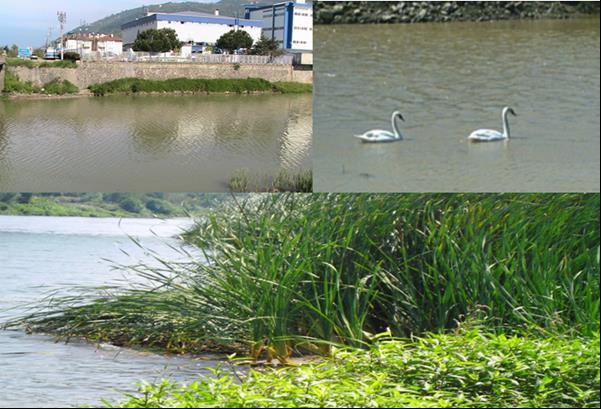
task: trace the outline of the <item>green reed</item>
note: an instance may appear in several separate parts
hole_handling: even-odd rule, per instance
[[[164,260],[162,269],[139,267],[135,270],[151,281],[151,287],[132,290],[109,291],[101,298],[74,299],[65,304],[52,304],[53,309],[24,319],[33,330],[51,332],[61,336],[80,336],[111,341],[118,333],[122,344],[166,346],[181,352],[248,345],[255,358],[264,353],[284,361],[296,350],[327,354],[333,344],[360,346],[371,343],[373,335],[389,329],[396,337],[452,329],[471,317],[487,324],[488,330],[509,333],[527,331],[593,333],[599,330],[599,194],[263,194],[230,201],[203,218],[184,238],[204,252],[204,259],[179,266]]]

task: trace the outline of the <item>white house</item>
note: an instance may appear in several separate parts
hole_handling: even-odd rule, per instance
[[[123,51],[123,44],[121,38],[113,34],[74,33],[65,35],[64,47],[65,51],[72,51],[77,52],[82,56],[88,55],[95,52],[111,55],[120,55]]]
[[[224,34],[232,30],[244,30],[256,41],[260,39],[263,22],[261,20],[243,19],[219,15],[219,11],[217,9],[214,14],[191,12],[167,13],[150,13],[146,16],[127,23],[122,26],[123,43],[126,48],[131,47],[140,32],[150,29],[157,29],[170,28],[175,30],[179,40],[186,43],[201,44],[213,44]]]
[[[288,1],[265,6],[259,6],[255,4],[246,5],[245,18],[250,19],[259,20],[263,21],[262,35],[267,38],[279,41],[282,49],[289,51],[312,51],[313,47],[313,12],[312,3],[308,3],[303,0]]]

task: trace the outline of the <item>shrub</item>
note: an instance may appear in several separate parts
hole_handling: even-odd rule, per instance
[[[50,94],[55,94],[59,95],[68,94],[73,94],[79,91],[78,87],[73,84],[67,80],[55,79],[45,84],[43,87],[44,92]]]
[[[78,61],[81,59],[80,54],[76,52],[68,51],[70,52],[64,52],[63,57],[64,61],[74,61],[72,62]]]
[[[170,203],[164,200],[158,199],[150,199],[146,204],[146,208],[154,213],[162,214],[163,215],[167,215],[172,214],[175,210],[174,206]]]
[[[119,206],[124,210],[128,212],[135,213],[139,213],[143,210],[144,206],[140,200],[134,197],[129,197],[125,198],[119,202]]]

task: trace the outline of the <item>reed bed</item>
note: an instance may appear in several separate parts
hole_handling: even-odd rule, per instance
[[[133,269],[150,281],[146,287],[127,290],[109,289],[84,297],[52,300],[49,306],[11,325],[25,324],[33,331],[49,332],[65,338],[77,336],[125,345],[142,345],[183,352],[214,350],[243,350],[255,358],[276,358],[285,363],[293,353],[331,354],[333,344],[367,348],[377,334],[387,331],[398,337],[453,330],[467,320],[481,321],[492,334],[566,334],[591,336],[599,331],[599,194],[261,194],[242,199],[238,197],[213,211],[184,236],[186,240],[204,251],[204,260],[178,265],[165,260],[161,269],[138,266]]]

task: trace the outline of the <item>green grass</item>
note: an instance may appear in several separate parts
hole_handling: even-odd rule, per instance
[[[90,86],[89,88],[94,95],[101,96],[108,94],[121,93],[151,93],[174,92],[211,93],[224,93],[228,92],[232,93],[273,92],[283,93],[296,92],[301,92],[299,87],[294,87],[293,83],[284,83],[288,85],[283,86],[278,83],[271,83],[265,80],[256,78],[238,79],[193,79],[183,78],[163,80],[147,80],[135,78],[125,78],[117,80]]]
[[[394,336],[453,330],[469,316],[486,321],[489,331],[509,334],[527,329],[533,333],[568,333],[590,335],[599,330],[599,194],[264,194],[251,196],[248,200],[230,202],[206,215],[185,239],[202,250],[207,261],[176,264],[165,260],[161,269],[139,266],[133,269],[148,280],[148,285],[130,290],[105,290],[65,300],[55,299],[41,311],[20,321],[34,331],[48,332],[64,338],[81,336],[91,340],[193,353],[209,350],[238,350],[256,357],[266,344],[273,355],[285,363],[292,352],[329,354],[331,345],[368,346],[371,334],[380,333],[389,328]]]
[[[7,66],[19,67],[35,68],[39,67],[40,68],[76,68],[77,64],[73,61],[63,60],[65,61],[37,61],[25,59],[14,58],[10,58],[6,60]]]
[[[173,407],[185,408],[200,407],[550,407],[599,407],[599,332],[590,337],[541,337],[495,335],[482,330],[468,329],[454,334],[442,335],[430,334],[410,340],[382,338],[365,350],[343,349],[334,351],[332,358],[322,362],[281,369],[251,370],[242,383],[234,376],[225,371],[218,372],[214,378],[202,378],[189,386],[165,381],[155,385],[143,384],[139,393],[131,396],[116,406],[132,408]]]
[[[71,94],[77,93],[80,90],[73,84],[66,80],[55,79],[45,84],[41,87],[34,86],[30,81],[21,81],[15,73],[7,72],[5,77],[4,92],[10,92],[26,94],[31,94],[38,93],[58,95]]]
[[[20,80],[17,75],[7,71],[5,75],[4,88],[3,92],[11,92],[29,94],[36,93],[40,92],[40,88],[36,87],[29,81],[25,82]]]
[[[43,93],[60,95],[69,94],[74,94],[79,92],[79,88],[67,80],[56,79],[44,84],[43,89]]]
[[[230,179],[228,184],[231,192],[297,192],[308,193],[312,192],[312,181],[313,179],[311,170],[302,170],[296,173],[291,173],[285,170],[279,171],[275,177],[251,175],[247,169],[242,169],[235,172]]]
[[[282,93],[311,93],[313,89],[313,85],[304,83],[294,82],[275,82],[273,85],[276,90]]]

